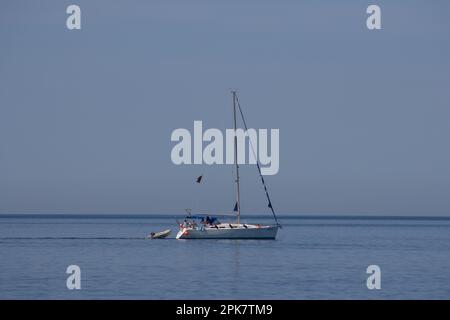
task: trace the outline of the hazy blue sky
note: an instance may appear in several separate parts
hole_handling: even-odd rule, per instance
[[[233,209],[234,201],[232,166],[174,166],[170,158],[170,133],[177,128],[192,128],[194,120],[203,120],[204,126],[224,129],[232,126],[229,88],[237,88],[251,128],[280,128],[280,172],[267,178],[275,209],[283,213],[299,213],[450,215],[450,1],[94,1],[5,1],[0,2],[0,212],[63,212],[180,213],[187,207],[224,211]],[[254,168],[245,166],[242,171],[242,212],[266,212],[266,202]],[[66,30],[66,6],[77,3],[82,8],[82,31]],[[382,9],[382,31],[369,31],[366,27],[366,6],[377,3]],[[194,181],[198,174],[204,174],[204,184],[198,185]]]

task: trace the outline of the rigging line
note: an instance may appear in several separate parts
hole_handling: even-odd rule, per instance
[[[233,181],[234,182],[236,181],[236,177],[234,165],[231,172],[231,173]],[[232,190],[232,194],[234,191],[234,186],[229,189]],[[234,197],[234,202],[232,203],[236,203],[236,199]],[[233,210],[234,215],[236,215],[236,214]]]
[[[254,158],[256,162],[257,167],[262,183],[263,184],[267,199],[269,203],[268,206],[270,208],[276,223],[279,226],[281,226],[278,221],[270,198],[264,178],[261,172],[261,170],[257,156],[250,137],[249,138],[249,142]],[[236,94],[236,100],[245,129],[248,131],[248,129],[242,109],[238,98]]]

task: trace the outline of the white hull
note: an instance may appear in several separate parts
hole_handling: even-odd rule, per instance
[[[231,228],[229,224],[221,224],[216,227],[194,228],[181,228],[176,237],[178,239],[275,239],[278,231],[278,226],[264,226],[244,224],[231,224]]]

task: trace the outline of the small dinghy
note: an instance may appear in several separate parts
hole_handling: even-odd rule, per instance
[[[151,232],[149,236],[146,238],[151,239],[161,239],[165,238],[170,235],[171,231],[172,230],[168,229],[163,231],[157,232]]]

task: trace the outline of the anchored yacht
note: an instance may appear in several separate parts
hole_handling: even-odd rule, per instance
[[[190,210],[187,208],[187,215],[182,223],[178,222],[179,226],[179,230],[175,239],[275,239],[278,231],[281,226],[278,222],[268,191],[264,178],[261,172],[261,167],[258,160],[256,166],[264,188],[268,202],[268,207],[272,212],[275,224],[271,225],[241,223],[240,192],[240,184],[238,159],[237,136],[234,134],[234,162],[236,170],[236,197],[237,199],[234,211],[235,222],[226,223],[220,222],[218,218],[211,215],[192,215]],[[237,107],[241,116],[245,129],[248,130],[239,101],[237,97],[236,91],[232,91],[234,123],[234,130],[236,134],[237,127]],[[254,154],[255,152],[250,140],[250,146]]]

